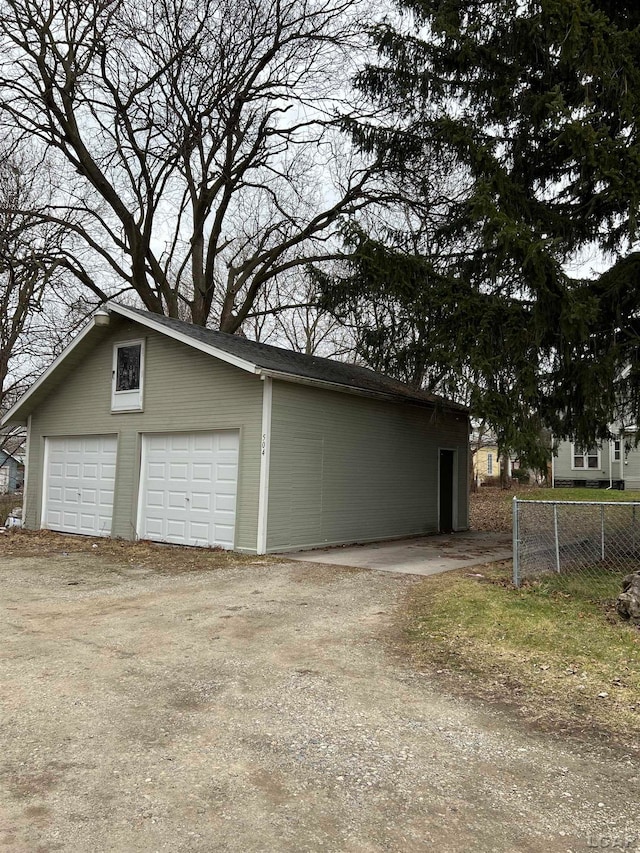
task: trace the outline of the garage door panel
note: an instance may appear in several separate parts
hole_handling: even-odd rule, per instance
[[[182,519],[171,518],[167,520],[167,530],[169,535],[173,537],[177,537],[181,540],[186,537],[186,521]]]
[[[171,509],[184,511],[186,506],[187,499],[187,495],[186,491],[169,491],[167,505]]]
[[[234,512],[235,508],[235,494],[223,494],[219,492],[215,495],[214,512]]]
[[[227,482],[236,484],[237,478],[237,466],[229,464],[218,464],[216,467],[216,480],[221,483]]]
[[[218,442],[218,447],[220,451],[230,451],[233,453],[237,453],[237,445],[236,436],[231,432],[227,432],[219,435]]]
[[[192,545],[234,547],[239,438],[239,431],[215,431],[208,433],[174,434],[163,436],[143,436],[143,451],[139,519],[139,537]],[[216,510],[219,505],[223,510],[223,517],[217,518]]]
[[[147,472],[149,480],[157,480],[164,482],[166,478],[166,467],[165,463],[161,462],[154,463],[149,463]]]
[[[114,434],[109,436],[48,437],[44,440],[46,444],[42,523],[44,527],[65,532],[95,535],[109,535],[111,531],[115,478],[117,438]]]
[[[234,527],[230,525],[225,525],[215,524],[215,534],[218,543],[224,547],[231,548],[233,547],[234,531]]]
[[[209,521],[199,522],[192,520],[190,524],[190,537],[192,541],[200,541],[204,543],[208,543],[209,531]]]
[[[146,500],[146,504],[147,508],[164,508],[165,504],[165,496],[164,492],[155,490],[153,491],[147,491]]]
[[[211,509],[212,496],[208,493],[200,493],[192,492],[191,497],[191,507],[192,511],[202,511],[209,512]]]
[[[203,433],[193,435],[193,448],[194,452],[203,451],[210,454],[214,449],[216,441],[216,436],[212,433]]]
[[[210,482],[212,478],[212,465],[210,464],[194,463],[192,467],[192,480],[195,482],[202,481],[206,483]]]
[[[154,517],[148,516],[146,520],[147,526],[147,537],[152,538],[161,537],[163,533],[163,523],[161,518]]]
[[[176,434],[169,437],[169,446],[171,451],[174,452],[189,451],[189,435],[185,434]]]
[[[170,464],[169,469],[169,479],[174,482],[181,481],[188,481],[189,467],[185,462],[180,464]]]

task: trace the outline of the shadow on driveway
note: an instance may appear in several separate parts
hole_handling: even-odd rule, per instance
[[[512,534],[480,531],[468,531],[459,533],[424,536],[361,545],[343,546],[288,553],[281,555],[296,561],[373,569],[383,571],[422,575],[428,575],[512,558]]]

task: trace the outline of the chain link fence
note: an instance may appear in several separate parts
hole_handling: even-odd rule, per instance
[[[615,579],[640,567],[640,502],[593,502],[521,500],[513,499],[513,582],[517,587],[525,580],[534,580],[554,573],[559,585],[578,575],[604,580],[608,577]]]

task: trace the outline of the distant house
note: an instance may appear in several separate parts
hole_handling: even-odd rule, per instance
[[[635,448],[635,430],[627,430],[595,446],[584,448],[573,442],[567,441],[560,442],[557,448],[557,454],[553,460],[553,487],[574,487],[630,489],[640,489],[640,448]]]
[[[24,478],[24,465],[21,459],[4,451],[0,450],[0,494],[11,494],[21,490],[23,486]]]
[[[488,478],[500,476],[500,460],[497,445],[487,445],[477,449],[474,454],[474,476],[476,483],[481,484],[485,482]]]
[[[232,548],[254,554],[469,528],[469,417],[467,408],[360,367],[277,348],[109,302],[5,416],[2,424],[27,427],[27,480],[24,514],[25,526],[66,532]]]

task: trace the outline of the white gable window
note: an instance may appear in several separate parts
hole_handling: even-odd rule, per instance
[[[111,408],[113,412],[142,411],[143,407],[144,344],[143,340],[119,342],[114,345],[113,358],[112,389],[112,399]]]
[[[582,449],[572,444],[572,469],[600,469],[600,454],[597,448]]]

